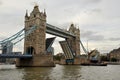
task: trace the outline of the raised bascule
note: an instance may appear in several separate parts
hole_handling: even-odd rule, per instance
[[[17,54],[17,59],[16,66],[20,67],[21,66],[25,67],[26,66],[30,67],[47,66],[55,66],[53,59],[53,55],[47,50],[51,49],[52,43],[53,43],[55,38],[47,39],[46,38],[46,33],[58,36],[66,39],[64,40],[66,41],[61,41],[59,42],[63,50],[65,58],[62,58],[61,63],[62,64],[79,64],[81,63],[80,54],[80,30],[73,25],[75,24],[71,24],[69,30],[67,31],[64,30],[54,26],[47,23],[46,22],[46,18],[47,16],[45,10],[44,12],[40,12],[40,11],[37,5],[35,5],[33,10],[30,14],[29,16],[27,12],[26,11],[25,18],[25,24],[24,33],[24,37],[20,38],[20,40],[16,42],[16,43],[24,39],[24,54],[22,55],[19,54],[19,57]],[[16,55],[7,55],[9,56],[4,55],[0,55],[0,57],[11,57],[15,58]],[[15,38],[23,36],[19,34],[23,33],[22,32],[21,30],[21,33],[17,34],[18,36]],[[8,42],[14,40],[14,38],[9,38]],[[7,40],[0,43],[2,43],[5,42],[3,43],[7,42]]]

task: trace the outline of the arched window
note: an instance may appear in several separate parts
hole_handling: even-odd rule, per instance
[[[35,49],[31,46],[27,48],[26,53],[27,54],[35,54]]]

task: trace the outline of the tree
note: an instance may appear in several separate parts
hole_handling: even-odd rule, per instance
[[[108,56],[101,56],[101,61],[108,61],[110,60],[106,57]]]
[[[118,60],[115,58],[111,58],[112,63],[113,62],[116,62]]]
[[[61,60],[61,56],[57,56],[57,55],[52,58],[55,60],[60,61]]]

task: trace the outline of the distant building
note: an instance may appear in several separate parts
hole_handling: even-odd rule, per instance
[[[7,42],[3,44],[2,45],[2,54],[8,54],[12,53],[13,47],[13,43],[11,42]]]
[[[110,60],[113,58],[117,59],[117,61],[120,61],[120,48],[116,49],[115,49],[110,52],[109,55]]]
[[[97,50],[96,49],[92,50],[88,55],[88,58],[90,61],[95,63],[100,62],[100,52]]]
[[[2,45],[2,54],[14,54],[12,53],[13,51],[13,43],[9,41],[10,42],[7,42],[3,44]],[[15,59],[6,58],[2,58],[1,57],[0,62],[5,63],[13,63]]]
[[[53,55],[54,55],[54,49],[55,48],[52,47],[48,48],[47,53],[49,53]]]

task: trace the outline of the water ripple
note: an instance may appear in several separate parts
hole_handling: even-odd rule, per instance
[[[17,68],[13,65],[0,65],[0,80],[119,80],[120,78],[119,74],[120,74],[119,68],[120,70],[120,65],[116,65],[100,66],[82,66],[66,65],[56,65],[56,67],[37,67],[31,68],[33,67],[27,68]]]

